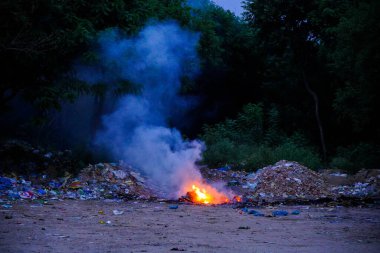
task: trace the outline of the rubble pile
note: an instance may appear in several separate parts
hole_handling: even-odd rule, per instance
[[[241,194],[246,191],[244,190],[246,184],[248,173],[244,171],[236,171],[232,170],[229,166],[219,168],[215,169],[210,169],[206,167],[202,168],[200,170],[204,179],[210,183],[211,182],[222,182],[226,184],[229,188],[237,194]],[[244,188],[241,187],[243,186]]]
[[[328,197],[330,194],[328,185],[324,180],[322,176],[315,172],[295,162],[291,162],[284,160],[278,162],[274,165],[265,167],[247,176],[246,186],[251,191],[244,197],[256,200],[274,201],[297,200],[314,200]]]
[[[66,173],[64,177],[56,179],[51,178],[47,175],[33,174],[27,177],[11,175],[0,177],[0,201],[3,202],[21,199],[39,199],[46,200],[51,199],[55,200],[62,199],[79,199],[83,200],[92,199],[149,199],[155,197],[151,190],[145,185],[145,179],[138,173],[134,171],[130,166],[105,163],[100,163],[95,165],[90,165],[82,170],[78,176],[74,178],[71,174]]]
[[[92,191],[94,198],[112,198],[116,197],[120,198],[137,199],[147,199],[155,197],[151,189],[147,186],[146,181],[138,172],[134,171],[131,166],[123,164],[119,166],[115,164],[103,163],[94,165],[90,165],[86,168],[82,170],[78,177],[80,182],[87,191]]]
[[[331,188],[332,193],[337,196],[352,197],[360,197],[358,198],[367,197],[378,197],[380,194],[379,188],[380,186],[380,169],[376,169],[370,170],[363,169],[353,176],[351,180],[348,180],[349,184],[336,185]]]
[[[13,200],[28,199],[45,201],[49,200],[76,199],[84,200],[95,199],[131,200],[142,199],[146,200],[153,199],[163,195],[159,187],[155,186],[133,168],[125,163],[102,163],[87,166],[75,177],[67,169],[74,164],[68,157],[69,152],[43,152],[23,143],[17,142],[11,142],[0,148],[0,157],[6,157],[4,161],[0,162],[0,206],[9,206]],[[295,162],[283,160],[263,168],[254,173],[250,173],[243,171],[235,171],[227,166],[217,169],[199,168],[206,183],[218,182],[219,186],[224,185],[227,190],[235,196],[230,203],[245,202],[259,203],[266,202],[309,201],[325,199],[335,200],[341,198],[378,198],[380,194],[379,188],[380,184],[380,170],[361,170],[355,175],[350,175],[340,172],[329,170],[318,172],[313,171]],[[194,197],[190,192],[179,200],[194,203]],[[40,173],[34,169],[40,166],[45,169]],[[23,160],[17,161],[17,155],[23,156]],[[24,171],[27,176],[20,175],[20,170]],[[17,165],[16,170],[10,169]],[[49,168],[54,172],[49,174]],[[60,171],[60,177],[56,174]]]
[[[225,186],[238,195],[243,196],[243,201],[254,202],[258,203],[262,201],[271,202],[303,201],[327,199],[335,200],[341,197],[348,198],[356,198],[379,197],[380,193],[379,189],[380,183],[380,169],[364,169],[353,175],[348,174],[332,170],[326,170],[319,172],[312,171],[296,162],[282,160],[273,165],[260,169],[255,173],[247,173],[243,171],[234,171],[227,166],[216,169],[201,168],[201,171],[204,178],[209,182],[223,182]]]

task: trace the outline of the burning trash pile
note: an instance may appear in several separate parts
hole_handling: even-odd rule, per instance
[[[193,184],[190,189],[186,194],[186,195],[179,198],[179,202],[184,202],[198,204],[225,204],[232,203],[232,201],[236,201],[236,198],[230,199],[227,195],[227,194],[220,191],[211,186],[206,184],[202,184],[201,188],[200,188],[194,184]],[[231,191],[228,195],[232,195]]]
[[[94,165],[90,165],[82,170],[76,179],[69,172],[63,177],[57,179],[53,179],[46,175],[33,174],[27,177],[13,175],[6,177],[0,177],[0,200],[3,202],[11,200],[24,199],[41,199],[45,200],[50,199],[56,200],[61,199],[78,199],[82,200],[95,199],[149,199],[155,197],[151,190],[145,185],[145,179],[138,173],[134,171],[130,166],[105,163],[101,163]]]
[[[255,200],[275,201],[296,200],[314,200],[330,196],[329,186],[325,181],[321,175],[297,163],[284,160],[278,162],[274,165],[265,167],[247,176],[247,185],[250,192],[244,197]]]
[[[234,171],[228,168],[211,169],[203,168],[185,181],[179,190],[179,202],[195,204],[228,204],[240,202],[260,203],[265,202],[308,201],[324,199],[336,199],[340,197],[362,198],[379,196],[380,170],[363,170],[352,176],[336,173],[317,173],[297,163],[283,160],[273,165],[262,168],[255,173],[249,173],[241,171]],[[76,177],[67,172],[61,177],[56,177],[46,174],[31,173],[27,176],[22,176],[11,173],[0,175],[0,202],[2,206],[9,206],[15,200],[21,199],[42,200],[40,201],[69,199],[90,200],[108,199],[119,200],[153,200],[159,198],[176,199],[162,193],[162,187],[153,185],[149,178],[144,177],[132,167],[121,162],[120,164],[112,163],[99,163],[95,165],[90,165],[80,171]],[[346,184],[332,184],[332,177],[345,177]]]

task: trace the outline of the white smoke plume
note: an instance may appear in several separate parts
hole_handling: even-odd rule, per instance
[[[77,66],[78,77],[90,83],[102,82],[111,84],[120,80],[126,80],[141,85],[141,92],[136,95],[127,95],[121,98],[116,109],[110,114],[103,117],[103,129],[98,132],[96,142],[111,151],[115,158],[123,160],[135,167],[150,178],[164,193],[168,197],[179,197],[182,184],[190,179],[199,180],[201,176],[195,164],[201,157],[203,145],[200,141],[185,141],[178,130],[168,127],[167,121],[181,115],[189,104],[187,100],[177,95],[181,86],[181,78],[185,76],[192,78],[199,70],[199,63],[196,49],[198,44],[199,34],[184,30],[174,22],[165,22],[150,25],[144,28],[136,37],[130,38],[121,35],[120,31],[114,29],[108,30],[100,34],[98,40],[98,45],[100,60],[98,66]]]

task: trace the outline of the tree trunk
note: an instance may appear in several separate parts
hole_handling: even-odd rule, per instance
[[[319,106],[319,100],[317,95],[311,88],[308,81],[307,80],[304,70],[302,72],[304,85],[307,91],[312,97],[314,101],[315,109],[315,115],[319,131],[321,146],[323,154],[323,161],[326,162],[326,153],[327,153],[326,149],[324,133],[323,128],[320,117]]]

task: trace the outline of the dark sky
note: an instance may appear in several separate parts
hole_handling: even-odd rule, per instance
[[[223,7],[224,8],[233,12],[237,15],[239,15],[243,12],[243,8],[241,7],[242,3],[242,0],[213,0],[215,3]]]

